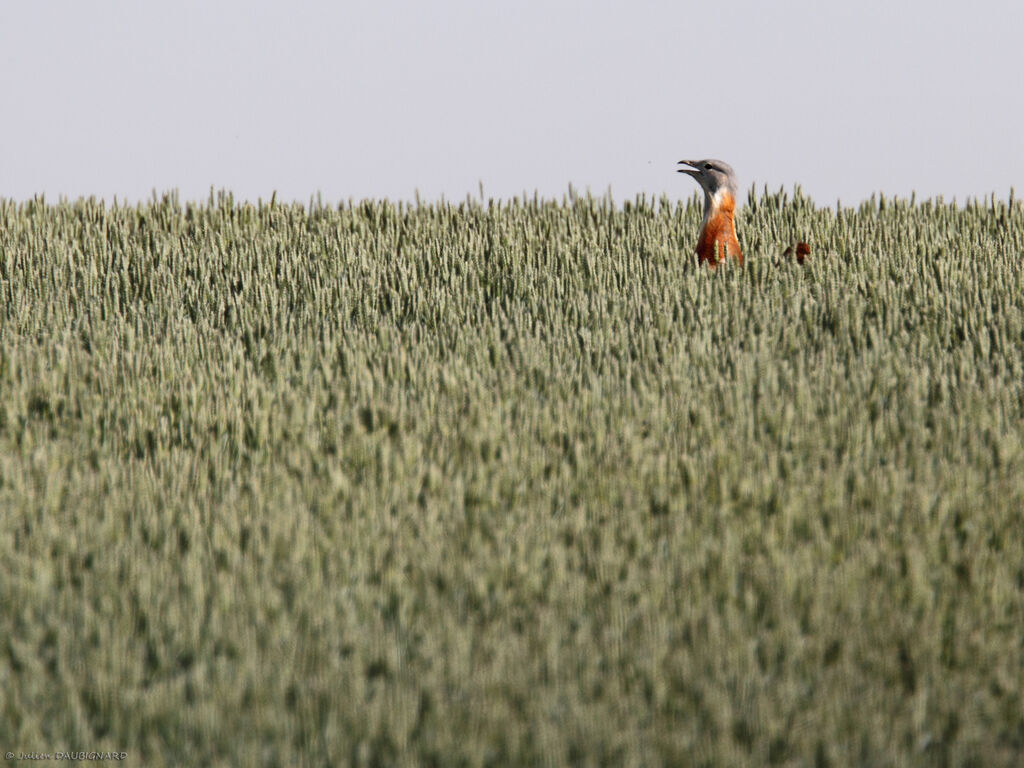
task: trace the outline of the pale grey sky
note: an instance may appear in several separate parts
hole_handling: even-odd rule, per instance
[[[965,199],[1024,185],[1024,4],[1017,0],[914,0],[685,2],[529,0],[513,3],[471,1],[183,0],[163,4],[138,0],[0,0],[0,197],[96,196],[134,201],[177,188],[184,199],[205,199],[211,186],[232,190],[237,198],[308,199],[319,192],[327,202],[374,197],[460,200],[466,196],[507,197],[537,191],[544,197],[561,197],[570,185],[627,200],[638,194],[690,197],[697,185],[673,171],[679,158],[720,157],[735,166],[743,188],[800,184],[819,204],[855,204],[874,193]]]

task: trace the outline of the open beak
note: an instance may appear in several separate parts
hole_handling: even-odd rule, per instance
[[[678,168],[677,172],[690,175],[696,178],[701,173],[697,165],[698,164],[692,161],[682,160],[677,164],[691,166],[690,168]]]

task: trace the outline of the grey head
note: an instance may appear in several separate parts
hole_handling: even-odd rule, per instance
[[[723,161],[712,159],[690,161],[684,159],[677,164],[690,167],[676,169],[680,172],[691,176],[698,182],[705,192],[708,203],[722,190],[727,190],[735,200],[737,196],[736,177],[732,167]]]

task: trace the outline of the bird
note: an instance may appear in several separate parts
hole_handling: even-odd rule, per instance
[[[795,254],[792,246],[788,246],[783,253],[783,257],[794,257],[798,264],[804,264],[805,258],[810,255],[811,250],[809,245],[805,242],[801,241],[796,244]]]
[[[706,159],[696,161],[682,160],[677,164],[688,166],[677,171],[694,177],[703,190],[705,198],[703,222],[696,249],[699,262],[715,268],[727,258],[734,257],[739,265],[743,263],[743,255],[735,230],[734,219],[737,191],[735,174],[731,166],[720,160]]]

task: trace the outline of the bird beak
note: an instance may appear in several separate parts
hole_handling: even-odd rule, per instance
[[[677,172],[690,175],[696,178],[700,173],[700,171],[697,167],[697,163],[692,161],[682,160],[677,164],[691,166],[691,168],[678,168]]]

